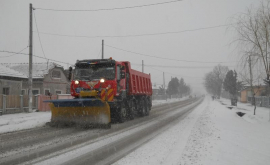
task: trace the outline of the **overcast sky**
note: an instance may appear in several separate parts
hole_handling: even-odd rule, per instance
[[[260,0],[186,0],[157,5],[117,10],[85,11],[60,11],[42,10],[38,8],[48,9],[71,10],[90,10],[119,8],[144,5],[167,2],[172,0],[78,0],[37,0],[33,1],[23,0],[0,0],[0,51],[11,51],[18,52],[28,46],[29,36],[29,4],[32,3],[34,8],[33,27],[34,35],[34,55],[53,60],[64,62],[65,63],[58,63],[66,68],[71,64],[75,63],[77,59],[92,59],[101,58],[101,47],[102,39],[104,39],[105,45],[104,55],[106,59],[110,57],[118,61],[131,61],[133,69],[142,70],[141,64],[143,59],[145,66],[144,72],[151,74],[153,84],[162,84],[163,80],[162,75],[165,71],[166,83],[173,77],[184,78],[187,83],[196,91],[203,87],[203,79],[204,75],[220,62],[232,69],[237,65],[237,49],[234,45],[230,44],[234,38],[234,34],[229,30],[229,26],[223,26],[233,23],[231,18],[237,14],[245,12],[246,9],[252,5],[257,6]],[[3,53],[0,52],[0,63],[24,63],[28,62],[28,56],[24,55]],[[46,62],[45,59],[34,57],[33,62]],[[63,35],[69,35],[65,36],[49,35],[44,33]],[[25,49],[21,53],[28,53],[29,49]],[[39,39],[37,31],[40,31],[40,40]],[[43,54],[40,42],[41,41],[44,52]],[[73,36],[88,36],[86,37],[71,37]],[[161,57],[161,58],[148,57],[150,56]]]

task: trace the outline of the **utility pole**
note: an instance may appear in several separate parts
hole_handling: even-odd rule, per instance
[[[250,83],[251,87],[253,87],[252,82],[253,80],[251,79],[253,79],[251,65],[251,59],[249,55],[249,62],[250,76]]]
[[[144,61],[142,59],[142,71],[144,74]]]
[[[166,100],[167,101],[166,91],[165,80],[165,73],[163,71],[163,78],[164,92]]]
[[[30,24],[29,31],[29,81],[28,79],[29,87],[29,91],[28,95],[29,99],[29,107],[28,112],[32,112],[32,60],[33,44],[33,39],[32,22],[32,12],[33,10],[31,2],[29,8],[30,15],[29,26]]]
[[[104,59],[104,40],[102,40],[102,59]]]
[[[255,116],[256,104],[255,99],[255,95],[252,82],[253,82],[253,78],[251,64],[251,56],[249,56],[249,62],[250,76],[250,84],[251,88],[252,100],[252,105],[254,102],[254,114]]]

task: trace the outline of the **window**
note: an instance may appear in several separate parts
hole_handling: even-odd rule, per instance
[[[52,71],[52,78],[61,78],[61,74],[60,71],[54,71],[56,70]]]
[[[39,89],[32,89],[32,95],[36,95],[39,94]],[[29,94],[29,89],[28,92]]]
[[[117,65],[117,80],[121,80],[120,73],[121,75],[120,70],[120,65]]]
[[[3,94],[5,95],[9,95],[10,94],[10,90],[9,87],[4,87],[3,90]]]
[[[26,94],[25,91],[27,90],[24,89],[22,90],[21,91],[21,95],[25,95]]]
[[[45,95],[49,95],[50,94],[50,90],[49,89],[45,89],[44,92]]]
[[[59,91],[54,92],[57,94],[61,94],[63,92]]]
[[[32,90],[32,94],[35,95],[39,94],[39,90]]]

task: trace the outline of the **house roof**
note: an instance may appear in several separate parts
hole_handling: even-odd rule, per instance
[[[49,73],[49,70],[53,68],[58,67],[62,68],[63,67],[55,63],[50,62],[48,63],[33,63],[32,68],[33,68],[32,77],[35,78],[44,78],[44,75]],[[26,75],[26,77],[21,77],[24,78],[28,78],[29,73],[29,64],[27,63],[1,63],[2,65],[11,70],[13,70],[21,74],[22,75]]]
[[[0,76],[16,77],[21,78],[27,78],[27,76],[22,73],[19,72],[15,70],[9,68],[1,64],[0,65]]]

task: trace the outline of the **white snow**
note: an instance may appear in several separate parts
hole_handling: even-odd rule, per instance
[[[16,77],[23,78],[27,78],[27,76],[22,73],[21,73],[17,71],[7,67],[1,64],[0,65],[0,74],[1,76]]]
[[[44,125],[48,122],[50,122],[51,116],[51,112],[34,112],[32,113],[25,113],[9,114],[0,116],[0,133],[12,132],[21,130],[28,129],[32,128],[46,126]],[[157,105],[174,102],[181,100],[179,99],[168,99],[167,101],[165,100],[153,100],[153,105]]]
[[[269,108],[257,107],[255,117],[253,114],[253,107],[248,104],[238,103],[238,106],[230,109],[230,101],[225,99],[211,101],[207,96],[204,101],[182,120],[166,131],[118,161],[114,163],[115,165],[130,164],[148,164],[152,165],[159,164],[171,164],[192,165],[196,164],[205,165],[226,165],[230,164],[245,165],[265,165],[270,163],[270,131]],[[43,126],[50,120],[51,112],[35,112],[33,113],[27,113],[13,114],[0,116],[0,133],[8,132]],[[164,101],[153,101],[153,105],[157,105],[163,103],[167,103]],[[238,116],[235,112],[242,112],[247,113],[242,117]],[[107,142],[105,137],[100,143]],[[169,102],[178,101],[178,99],[166,101]],[[131,132],[127,132],[129,135]]]
[[[50,121],[51,116],[51,112],[35,112],[31,113],[25,113],[9,114],[0,116],[0,133],[12,132],[27,129],[44,126],[46,123]]]
[[[33,162],[28,162],[25,164],[38,164],[42,165],[49,164],[64,164],[64,163],[76,158],[86,153],[110,144],[122,139],[125,137],[135,134],[140,131],[148,127],[155,125],[162,120],[172,116],[174,116],[178,113],[180,113],[178,111],[174,111],[174,112],[163,115],[158,118],[158,119],[150,121],[147,123],[143,125],[138,126],[132,129],[128,128],[125,129],[120,132],[115,132],[112,134],[107,135],[102,137],[79,145],[72,148],[69,148],[65,150],[58,153],[54,153],[51,155],[46,156],[50,159],[47,159],[43,157],[39,158]],[[182,109],[188,108],[189,107],[193,105],[188,105],[190,106],[183,107]],[[34,163],[37,162],[39,163]]]
[[[230,164],[245,165],[265,165],[270,163],[270,130],[269,113],[269,109],[260,107],[257,107],[257,113],[255,117],[253,114],[253,107],[239,103],[237,108],[236,106],[231,110],[226,107],[230,106],[229,101],[224,99],[212,101],[210,98],[206,98],[203,103],[199,106],[183,120],[143,146],[132,152],[114,164],[115,165],[134,164],[148,164],[152,165],[161,164],[172,164],[191,165],[197,164],[204,165],[226,165]],[[235,112],[241,111],[247,114],[243,117],[239,117]],[[221,102],[225,103],[226,105],[222,105]]]
[[[49,63],[33,63],[32,68],[33,66],[33,70],[32,74],[33,78],[43,78],[45,74],[48,74],[50,69],[57,67],[62,67],[62,66],[52,62],[47,62]],[[27,63],[0,63],[0,65],[2,65],[8,68],[14,72],[19,72],[21,74],[25,76],[25,77],[22,78],[27,78],[28,76],[29,68],[29,64]],[[20,75],[19,77],[21,77]]]
[[[188,99],[188,97],[183,97],[181,98],[176,98],[164,100],[152,100],[152,105],[155,106],[163,104],[171,103],[184,100]]]

